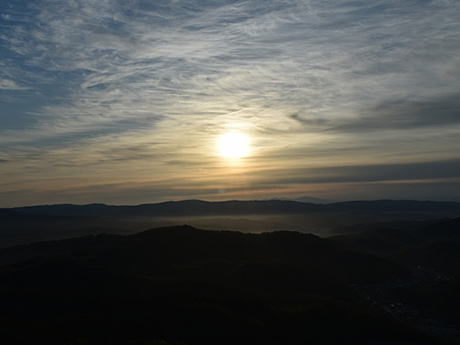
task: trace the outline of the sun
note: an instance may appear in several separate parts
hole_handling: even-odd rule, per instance
[[[229,158],[240,158],[248,156],[250,150],[249,139],[246,135],[236,132],[230,132],[225,134],[220,137],[217,144],[219,153],[222,157]]]

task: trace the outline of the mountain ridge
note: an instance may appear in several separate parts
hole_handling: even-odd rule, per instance
[[[99,203],[83,205],[65,204],[29,206],[8,209],[22,214],[39,215],[112,216],[193,216],[220,215],[283,214],[293,214],[335,212],[428,212],[441,211],[460,212],[460,202],[440,201],[394,200],[383,199],[379,200],[361,200],[321,204],[288,200],[259,200],[243,201],[239,200],[217,201],[207,201],[192,199],[191,200],[169,201],[157,203],[134,205],[108,205]]]

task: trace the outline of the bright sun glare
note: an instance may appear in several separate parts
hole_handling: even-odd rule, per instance
[[[219,138],[218,145],[218,149],[221,156],[227,158],[239,158],[246,157],[249,153],[249,139],[246,135],[239,133],[235,132],[231,132],[223,135]]]

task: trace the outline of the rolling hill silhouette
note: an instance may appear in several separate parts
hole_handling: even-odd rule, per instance
[[[101,235],[7,248],[0,251],[0,258],[4,265],[0,270],[0,318],[6,327],[2,335],[12,345],[46,340],[50,344],[127,344],[252,344],[256,343],[273,344],[328,344],[379,341],[417,341],[430,344],[431,340],[417,331],[384,315],[368,305],[350,285],[376,284],[393,277],[404,277],[409,271],[399,265],[371,255],[348,251],[333,242],[312,235],[289,232],[253,234],[225,231],[205,231],[186,226],[153,229],[130,236]]]

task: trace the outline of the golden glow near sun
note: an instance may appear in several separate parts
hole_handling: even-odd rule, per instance
[[[218,149],[219,153],[222,157],[229,158],[239,158],[246,157],[249,153],[249,138],[245,135],[241,133],[235,132],[230,132],[221,136],[218,141]]]

